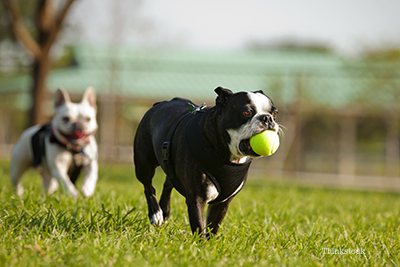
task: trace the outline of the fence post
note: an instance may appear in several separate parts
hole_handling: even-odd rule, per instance
[[[395,177],[399,175],[400,144],[399,139],[399,118],[397,114],[391,114],[391,116],[388,116],[387,123],[388,127],[386,135],[386,153],[385,172],[386,176],[391,176]]]
[[[340,123],[339,158],[338,167],[340,175],[355,175],[355,168],[356,164],[355,159],[356,146],[357,122],[356,118],[352,115],[343,115]]]

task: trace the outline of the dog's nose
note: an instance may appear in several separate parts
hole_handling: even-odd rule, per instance
[[[266,124],[271,124],[275,121],[273,121],[273,117],[271,115],[267,114],[263,115],[261,115],[260,118],[260,120]]]
[[[262,123],[267,127],[267,129],[271,130],[275,130],[276,126],[276,124],[272,116],[273,115],[267,114],[263,115],[262,114],[259,118]]]
[[[76,131],[82,131],[83,129],[83,124],[80,122],[76,122],[72,124],[72,126],[75,132]]]

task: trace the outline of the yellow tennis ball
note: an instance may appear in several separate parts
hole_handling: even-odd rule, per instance
[[[263,156],[269,156],[276,152],[279,147],[280,143],[279,137],[277,133],[277,132],[271,130],[267,130],[252,137],[251,137],[250,141],[250,145],[253,151],[257,154]]]

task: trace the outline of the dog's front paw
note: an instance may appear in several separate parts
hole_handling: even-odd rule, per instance
[[[89,185],[90,184],[86,184],[81,187],[81,191],[84,197],[87,198],[92,197],[94,194],[95,190],[95,186]]]
[[[163,213],[161,209],[158,210],[158,211],[153,214],[149,215],[149,217],[151,224],[155,226],[159,226],[163,225],[164,222],[163,217]]]
[[[54,193],[59,187],[59,184],[57,180],[53,178],[52,178],[49,183],[48,186],[47,190],[45,189],[49,195]]]
[[[70,189],[68,193],[67,191],[67,195],[68,195],[74,199],[75,200],[78,198],[79,194],[79,192],[75,189],[71,190]]]
[[[24,192],[23,186],[20,184],[18,184],[15,189],[18,196],[21,197],[23,196]]]

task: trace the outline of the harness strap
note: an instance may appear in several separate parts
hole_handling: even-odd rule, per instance
[[[165,139],[166,141],[163,142],[162,147],[163,162],[165,166],[167,175],[167,179],[169,179],[170,180],[177,191],[184,196],[185,196],[185,190],[183,186],[176,177],[175,169],[173,164],[172,155],[171,151],[172,145],[171,146],[173,136],[177,128],[182,121],[190,115],[193,113],[187,113],[174,122],[174,123],[169,130]]]
[[[33,155],[33,159],[32,163],[33,167],[38,167],[41,163],[44,156],[45,158],[45,137],[50,131],[50,124],[45,124],[33,135],[31,139],[31,143]]]

